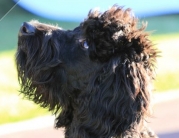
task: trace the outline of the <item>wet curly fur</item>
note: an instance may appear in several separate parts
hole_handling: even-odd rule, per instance
[[[18,40],[18,47],[16,55],[16,59],[19,81],[21,85],[21,92],[29,99],[42,106],[47,108],[51,111],[56,114],[55,128],[65,127],[65,138],[141,138],[157,137],[145,124],[147,115],[150,115],[151,89],[151,84],[154,77],[154,65],[156,61],[157,51],[148,37],[149,35],[145,31],[145,24],[142,24],[140,28],[137,20],[129,9],[124,9],[115,5],[103,13],[101,13],[97,10],[91,10],[88,15],[88,18],[83,21],[78,27],[73,30],[63,30],[59,27],[40,23],[37,21],[32,21],[22,26],[19,33]]]

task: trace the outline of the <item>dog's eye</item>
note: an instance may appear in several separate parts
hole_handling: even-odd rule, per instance
[[[84,49],[88,49],[89,48],[88,44],[84,39],[83,41],[81,40],[79,41],[82,48]]]
[[[86,49],[90,48],[89,47],[86,41],[83,42],[83,47]]]

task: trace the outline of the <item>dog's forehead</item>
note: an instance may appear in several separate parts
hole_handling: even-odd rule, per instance
[[[75,27],[73,31],[77,32],[81,31],[81,26],[77,26],[79,27]]]
[[[74,32],[78,37],[82,37],[82,30],[81,26],[77,26],[79,27],[75,27],[73,30],[73,34]]]

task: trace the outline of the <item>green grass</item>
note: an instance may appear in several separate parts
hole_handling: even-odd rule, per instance
[[[32,118],[49,114],[49,112],[47,112],[47,109],[43,109],[33,103],[33,102],[23,99],[21,95],[19,97],[19,85],[17,80],[17,76],[15,62],[15,51],[8,51],[4,52],[1,52],[0,55],[0,110],[0,115],[1,119],[0,120],[0,124],[1,124],[20,121]],[[178,34],[172,34],[174,35],[152,36],[151,38],[154,42],[161,52],[161,57],[158,59],[157,70],[156,69],[157,75],[156,80],[154,83],[155,88],[157,92],[168,91],[168,90],[179,89],[179,62],[178,64],[179,59],[179,55],[178,53],[179,49],[178,44],[179,46]]]
[[[157,48],[161,51],[160,56],[162,56],[158,58],[158,62],[156,66],[157,66],[156,72],[157,72],[156,80],[154,83],[155,88],[157,92],[167,91],[170,90],[175,89],[179,89],[179,67],[179,55],[178,53],[179,49],[178,44],[179,46],[179,34],[171,34],[169,35],[156,35],[151,37],[151,38],[154,42],[155,43]]]
[[[175,71],[176,72],[169,72],[162,74],[158,74],[156,78],[156,81],[154,82],[154,86],[157,92],[161,92],[175,89],[179,89],[179,72]]]

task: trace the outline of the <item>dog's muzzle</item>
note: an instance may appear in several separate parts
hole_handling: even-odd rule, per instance
[[[21,27],[19,33],[20,36],[27,35],[34,35],[35,33],[36,28],[32,25],[26,22],[24,22]]]

